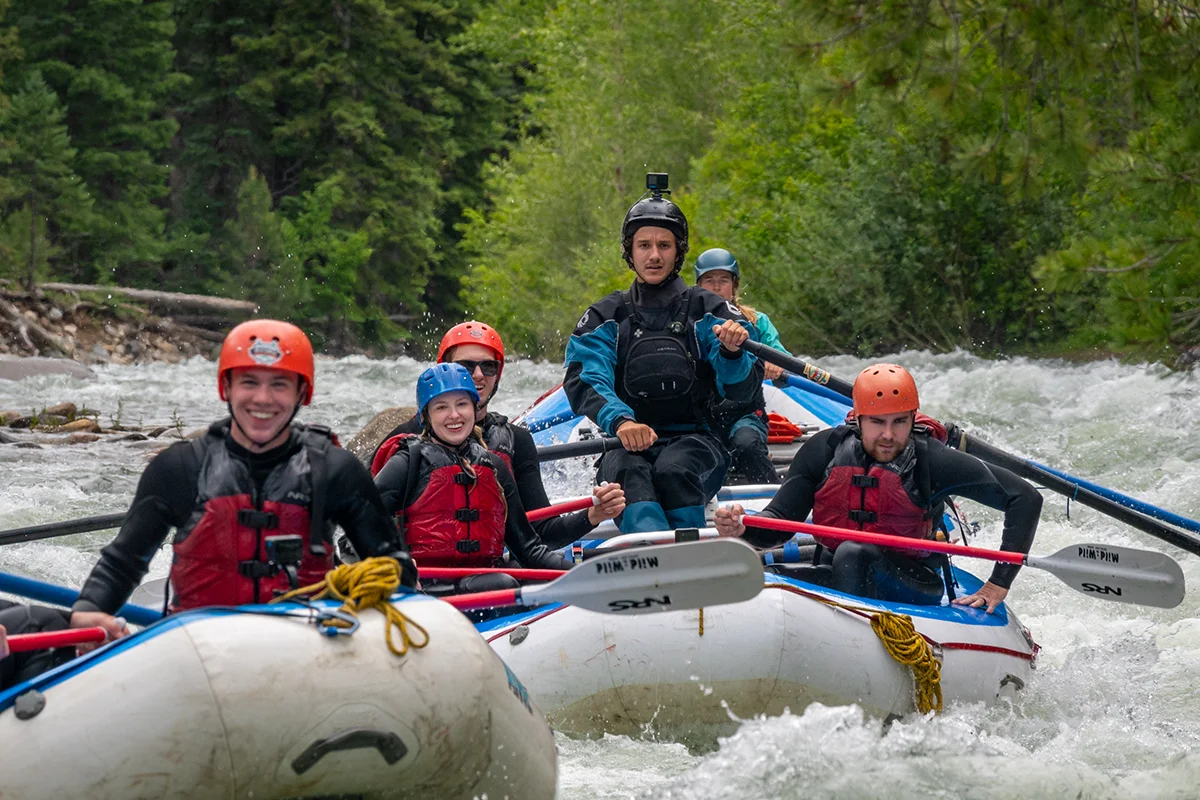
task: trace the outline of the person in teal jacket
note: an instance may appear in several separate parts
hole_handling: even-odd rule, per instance
[[[768,424],[761,385],[749,401],[725,399],[714,403],[712,410],[714,424],[723,434],[732,459],[731,470],[728,480],[732,483],[779,483],[778,475],[770,459],[767,447]],[[701,253],[695,264],[695,285],[715,294],[736,305],[757,330],[759,342],[790,355],[780,340],[777,330],[766,314],[742,303],[738,293],[740,277],[738,263],[729,251],[717,247]],[[774,380],[783,374],[782,368],[764,361],[764,378]]]

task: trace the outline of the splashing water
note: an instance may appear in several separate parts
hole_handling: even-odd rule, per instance
[[[677,743],[613,736],[587,741],[559,736],[561,798],[761,798],[918,796],[962,798],[1192,798],[1200,795],[1200,595],[1193,589],[1179,608],[1164,610],[1101,601],[1075,592],[1046,572],[1025,569],[1014,585],[1010,601],[1043,649],[1033,681],[1011,704],[953,706],[940,716],[904,718],[887,726],[854,707],[811,706],[780,717],[742,721],[734,734],[701,753]],[[925,412],[975,433],[1000,447],[1194,519],[1200,513],[1200,376],[1154,366],[1013,359],[992,363],[958,351],[950,354],[905,353],[893,358],[916,374]],[[6,481],[0,488],[0,529],[124,510],[153,443],[100,443],[33,450],[0,447]],[[224,415],[215,390],[214,364],[197,359],[183,364],[100,367],[95,381],[53,376],[0,384],[0,408],[26,411],[68,400],[99,411],[103,423],[118,413],[126,424],[174,423],[190,431]],[[315,401],[299,418],[331,425],[345,440],[384,407],[413,404],[413,383],[425,364],[408,359],[381,361],[352,357],[319,360]],[[1181,563],[1189,586],[1200,586],[1200,560],[1079,505],[1048,492],[1034,551],[1045,555],[1075,542],[1102,542],[1167,552]],[[78,587],[111,531],[0,548],[0,569]],[[507,365],[494,410],[513,416],[562,379],[558,365],[517,361]],[[589,482],[588,460],[544,467],[551,496],[576,496]],[[968,516],[984,523],[972,544],[995,548],[1000,542],[1000,514],[968,503]],[[821,363],[832,373],[850,381],[866,363],[843,357]],[[164,575],[169,560],[159,556],[151,572]],[[978,572],[988,565],[959,561]]]

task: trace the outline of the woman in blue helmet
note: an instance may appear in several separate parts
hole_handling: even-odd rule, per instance
[[[542,542],[527,520],[512,473],[498,456],[488,451],[475,424],[478,393],[470,374],[459,364],[441,363],[425,370],[418,379],[416,395],[421,434],[407,438],[374,478],[387,513],[395,515],[415,561],[425,566],[490,567],[500,564],[505,546],[519,563],[529,568],[568,569],[572,564]]]
[[[751,400],[742,401],[723,398],[712,405],[713,425],[721,431],[732,456],[731,473],[728,479],[731,483],[778,483],[778,477],[767,450],[768,427],[763,394],[760,386]],[[736,305],[754,325],[761,343],[790,355],[781,342],[777,330],[766,314],[742,303],[739,296],[740,273],[736,259],[726,249],[714,248],[701,253],[695,264],[695,285],[715,294]],[[773,380],[781,376],[784,370],[773,364],[764,361],[764,378]]]

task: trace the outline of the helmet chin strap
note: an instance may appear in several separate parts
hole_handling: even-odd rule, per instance
[[[267,439],[261,442],[252,438],[242,425],[238,422],[233,410],[231,402],[227,401],[227,406],[233,425],[235,425],[244,437],[260,450],[265,449],[267,445],[280,435],[283,431],[287,430],[297,414],[300,407],[299,403],[294,407],[291,414],[284,424]]]

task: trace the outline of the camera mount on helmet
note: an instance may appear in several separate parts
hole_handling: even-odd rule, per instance
[[[688,248],[688,221],[680,208],[663,195],[669,195],[669,175],[665,173],[647,173],[646,178],[647,191],[628,211],[622,224],[621,233],[622,255],[629,267],[633,269],[632,252],[632,241],[634,233],[640,228],[650,226],[661,227],[671,231],[675,238],[677,247],[675,264],[672,277],[678,274],[682,267]]]

